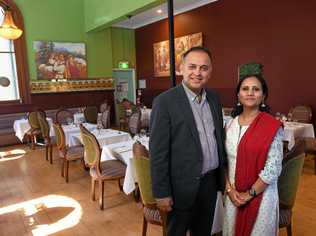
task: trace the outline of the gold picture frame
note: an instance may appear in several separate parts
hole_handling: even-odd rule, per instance
[[[159,42],[153,44],[154,60],[154,77],[165,77],[170,75],[170,71],[169,50],[169,40]],[[201,32],[189,35],[181,37],[175,38],[175,64],[176,74],[180,76],[180,66],[182,58],[182,54],[189,49],[195,46],[202,46],[203,43],[202,38],[202,33]]]

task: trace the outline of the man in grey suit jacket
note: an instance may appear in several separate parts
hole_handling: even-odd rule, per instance
[[[181,69],[183,80],[181,84],[161,94],[154,99],[150,125],[150,157],[153,191],[154,196],[160,209],[168,212],[167,221],[168,236],[185,236],[188,229],[195,236],[210,236],[218,190],[224,190],[224,167],[227,163],[224,148],[224,135],[221,105],[215,93],[205,88],[212,71],[212,60],[211,53],[204,47],[194,47],[183,54]]]

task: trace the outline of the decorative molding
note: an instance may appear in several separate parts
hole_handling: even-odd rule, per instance
[[[32,94],[47,93],[61,93],[65,92],[86,91],[111,90],[115,89],[114,88],[114,79],[112,78],[99,78],[101,79],[97,79],[75,80],[59,80],[55,82],[56,81],[31,81],[30,84],[31,92]]]

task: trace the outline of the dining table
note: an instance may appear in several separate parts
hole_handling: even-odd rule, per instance
[[[23,139],[28,130],[30,130],[31,127],[27,118],[20,118],[22,119],[15,120],[13,124],[13,128],[15,132],[15,136],[22,142],[23,142]],[[48,117],[46,118],[50,127],[50,136],[53,136],[54,131],[53,133],[52,125],[53,121],[52,118]]]
[[[284,132],[283,141],[289,142],[288,143],[288,150],[290,150],[294,147],[296,138],[315,138],[315,136],[313,124],[307,123],[293,122],[285,121],[284,123],[283,121],[284,128]]]
[[[137,141],[141,143],[148,149],[149,145],[149,137],[145,136],[135,135],[132,139],[107,145],[104,145],[102,148],[101,157],[101,161],[111,160],[116,159],[121,161],[126,164],[126,171],[123,185],[123,189],[124,193],[128,194],[132,193],[135,189],[136,187],[135,182],[137,182],[135,176],[135,172],[133,164],[133,150],[132,152],[133,144]]]
[[[65,136],[65,142],[68,147],[80,145],[81,143],[80,141],[75,138],[71,137],[73,136],[80,137],[80,129],[79,125],[75,124],[66,124],[68,125],[63,125],[61,126],[64,132]],[[91,132],[96,129],[97,129],[97,125],[96,124],[88,123],[82,123],[82,124],[85,128]],[[54,138],[55,134],[54,130],[52,130],[52,131],[52,135]]]
[[[91,132],[96,138],[101,148],[105,145],[121,142],[127,141],[131,140],[131,137],[129,133],[117,130],[111,129],[93,129]],[[70,133],[69,136],[69,144],[70,146],[74,146],[82,144],[81,136],[79,131],[79,133]]]

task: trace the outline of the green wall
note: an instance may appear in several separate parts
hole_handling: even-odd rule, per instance
[[[84,25],[84,0],[15,0],[22,13],[24,20],[25,32],[27,48],[27,55],[30,77],[31,80],[36,80],[36,68],[34,58],[33,41],[41,40],[48,41],[86,42],[86,46],[88,69],[88,77],[103,77],[112,76],[112,68],[117,66],[119,61],[126,60],[130,61],[132,65],[135,65],[135,43],[134,30],[115,28],[108,28],[95,32],[86,33]]]
[[[118,66],[118,62],[121,61],[129,61],[130,63],[130,67],[134,67],[135,69],[136,59],[135,37],[135,31],[133,30],[118,28],[111,28],[112,49],[112,53],[113,59],[112,57],[113,68],[117,68]]]
[[[126,19],[126,15],[132,14],[136,14],[136,13],[154,6],[158,5],[166,0],[84,0],[85,20],[85,31],[99,30],[105,27],[107,27],[121,19]]]

